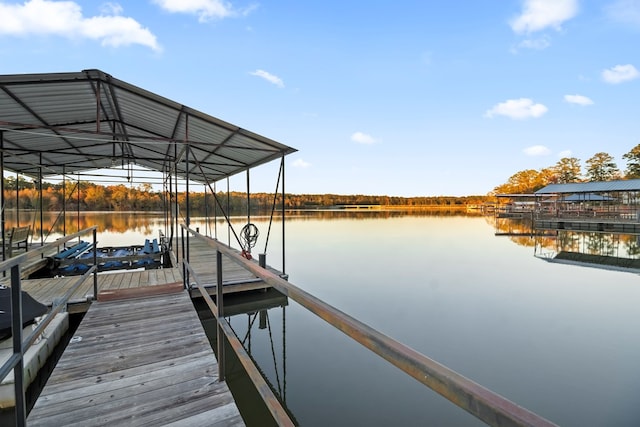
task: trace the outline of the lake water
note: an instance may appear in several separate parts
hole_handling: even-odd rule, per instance
[[[637,273],[549,263],[535,256],[540,250],[534,237],[497,237],[494,218],[477,217],[326,212],[289,217],[286,224],[287,247],[286,270],[291,282],[330,304],[488,388],[562,426],[640,426],[640,405],[636,402],[640,391],[640,340],[639,323],[640,281]],[[235,315],[230,322],[242,339],[250,328],[250,352],[301,426],[484,425],[465,412],[351,340],[290,300],[288,307],[268,309],[268,327],[260,329],[254,315]],[[268,263],[279,266],[278,223],[272,232],[276,250],[268,255]],[[253,218],[262,231],[268,227],[265,219]]]
[[[640,426],[640,368],[640,337],[639,326],[640,281],[637,273],[550,263],[535,256],[539,251],[534,237],[497,237],[494,218],[369,212],[312,212],[286,218],[286,271],[291,282],[339,309],[522,406],[562,426]],[[289,300],[288,305],[269,309],[260,324],[259,316],[243,314],[231,317],[231,323],[295,419],[302,426],[375,426],[404,425],[472,426],[484,424]],[[99,241],[113,238],[121,243],[137,244],[139,239],[156,237],[163,220],[159,217],[136,229],[99,234]],[[267,262],[277,268],[281,267],[281,223],[275,222],[268,241]],[[263,252],[269,218],[252,217],[262,234],[253,253]],[[217,225],[218,239],[227,242],[227,226]],[[211,228],[197,217],[191,221],[204,232]],[[247,218],[233,219],[240,228]]]

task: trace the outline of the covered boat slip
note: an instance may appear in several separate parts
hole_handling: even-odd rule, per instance
[[[566,229],[605,232],[640,233],[640,179],[635,179],[613,181],[559,184],[551,184],[535,192],[532,196],[535,201],[534,210],[534,227],[541,229]]]
[[[80,212],[79,185],[83,180],[99,182],[106,176],[115,184],[154,183],[161,187],[165,211],[165,229],[160,231],[176,248],[182,245],[176,240],[180,222],[190,223],[191,209],[189,199],[190,185],[198,184],[215,196],[215,183],[246,171],[248,199],[250,169],[276,160],[280,161],[279,183],[282,175],[282,195],[284,199],[284,157],[295,149],[115,78],[99,70],[85,70],[80,72],[12,75],[0,75],[0,174],[15,173],[17,182],[24,177],[31,179],[40,191],[40,224],[30,230],[40,230],[41,249],[33,247],[23,254],[25,240],[20,233],[11,233],[21,222],[17,184],[13,198],[0,179],[0,194],[3,199],[0,221],[3,242],[4,280],[14,289],[22,288],[51,307],[50,312],[90,310],[80,329],[87,338],[94,331],[102,341],[105,327],[91,322],[93,310],[109,317],[130,318],[142,313],[145,319],[154,317],[139,304],[149,301],[157,315],[154,321],[130,322],[117,328],[121,335],[110,337],[112,345],[121,350],[114,361],[97,342],[73,343],[89,352],[79,357],[92,366],[104,365],[108,369],[145,357],[135,354],[122,358],[124,347],[147,348],[150,357],[163,354],[163,343],[176,342],[175,360],[145,361],[139,366],[126,365],[125,385],[112,385],[118,396],[136,397],[141,384],[153,382],[165,389],[169,396],[148,389],[149,402],[131,405],[126,419],[158,425],[157,418],[192,425],[212,425],[215,410],[221,425],[244,425],[225,383],[217,381],[215,359],[195,312],[179,265],[182,255],[173,247],[173,267],[97,274],[95,258],[82,263],[90,268],[76,276],[28,280],[30,269],[37,269],[51,254],[43,233],[42,182],[78,183],[78,218]],[[17,372],[15,390],[25,389],[27,380],[22,373],[26,355],[21,352],[33,343],[14,343],[11,359],[0,367],[0,378],[6,378],[8,372]],[[235,288],[248,280],[250,289],[258,287],[255,275],[241,273],[231,262],[223,266],[225,281]],[[85,418],[77,414],[73,417],[51,422],[57,425],[75,422],[84,425],[102,419],[96,413]],[[16,425],[26,424],[26,408],[23,394],[16,399]],[[215,268],[215,252],[202,256],[190,246],[187,258],[203,256],[202,267]],[[37,405],[47,406],[45,412],[68,412],[68,406],[47,399]],[[5,215],[6,200],[15,200],[15,216],[9,221]],[[162,379],[153,381],[141,374],[149,365]],[[58,397],[61,386],[55,375],[50,381]],[[94,387],[107,377],[92,375]],[[228,218],[222,203],[216,199],[218,211]],[[134,165],[147,172],[134,177]],[[30,425],[44,418],[34,415],[29,420]],[[107,419],[116,422],[113,414],[114,404],[107,405],[113,412]],[[195,261],[193,273],[198,275],[199,267]],[[79,220],[78,227],[70,232],[81,233]],[[68,241],[66,227],[62,238]],[[186,407],[178,401],[190,401]],[[70,356],[76,353],[69,346]],[[20,322],[18,313],[13,321]]]

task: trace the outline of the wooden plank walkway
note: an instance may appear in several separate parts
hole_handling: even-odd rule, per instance
[[[109,302],[94,302],[76,331],[81,340],[70,343],[59,361],[28,418],[28,426],[81,426],[118,425],[153,426],[165,425],[204,426],[240,426],[244,424],[226,384],[217,381],[217,362],[186,290],[169,295]]]
[[[98,291],[106,290],[134,288],[142,286],[149,286],[164,285],[170,283],[182,282],[181,268],[163,268],[158,269],[139,271],[131,271],[125,270],[98,274]],[[56,298],[62,297],[77,281],[80,276],[69,276],[65,277],[21,280],[22,289],[27,292],[37,300],[46,305],[50,306]],[[70,297],[69,304],[83,304],[94,297],[93,278],[89,277]]]
[[[215,290],[217,282],[217,267],[216,254],[215,250],[205,242],[199,239],[191,238],[189,241],[189,262],[202,284],[207,287],[210,294],[215,294]],[[270,286],[247,270],[237,264],[224,255],[222,259],[223,290],[224,294],[269,288]],[[179,241],[174,246],[174,250],[178,255],[180,261],[182,252],[179,248]],[[280,272],[268,267],[274,274],[282,274]],[[199,289],[194,289],[194,296],[199,296]],[[257,259],[252,260],[257,263]]]

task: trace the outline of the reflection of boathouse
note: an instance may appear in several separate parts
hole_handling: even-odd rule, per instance
[[[623,232],[636,233],[640,232],[640,179],[634,180],[620,180],[616,181],[560,184],[551,184],[535,192],[534,227],[538,229],[564,229],[609,232]]]

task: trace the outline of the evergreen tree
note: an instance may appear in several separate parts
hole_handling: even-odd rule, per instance
[[[580,180],[581,171],[580,160],[574,157],[566,157],[559,160],[556,164],[554,168],[556,172],[557,183],[561,183],[562,184],[566,183],[579,182]]]
[[[587,169],[587,176],[590,181],[608,181],[616,178],[619,173],[619,170],[612,156],[604,152],[599,152],[586,161]]]
[[[636,179],[640,178],[640,143],[632,149],[627,153],[623,155],[623,158],[627,160],[627,167],[625,173],[625,177],[628,179]]]

